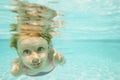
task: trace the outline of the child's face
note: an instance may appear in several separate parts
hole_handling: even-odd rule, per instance
[[[37,68],[37,69],[41,67],[43,65],[44,65],[47,59],[48,51],[48,44],[46,40],[44,38],[40,37],[29,37],[25,38],[22,38],[18,40],[18,46],[17,44],[18,48],[18,51],[19,55],[22,60],[23,63],[30,68],[35,68],[33,69]]]

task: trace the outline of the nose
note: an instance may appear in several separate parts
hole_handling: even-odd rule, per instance
[[[39,63],[39,60],[40,59],[36,58],[32,60],[32,63]]]

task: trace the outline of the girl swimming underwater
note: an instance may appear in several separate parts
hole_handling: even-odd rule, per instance
[[[11,31],[15,31],[16,33],[17,34],[13,34],[10,41],[11,41],[11,47],[14,47],[16,50],[18,54],[18,58],[14,59],[13,62],[11,70],[11,73],[15,76],[19,76],[23,74],[30,76],[39,76],[44,75],[50,73],[54,69],[56,65],[60,64],[60,65],[64,64],[65,60],[62,54],[58,52],[51,46],[52,44],[51,38],[52,40],[53,36],[54,32],[55,34],[54,28],[56,27],[52,27],[55,25],[51,24],[55,22],[53,19],[56,15],[57,17],[56,11],[49,8],[48,7],[36,4],[31,4],[23,2],[25,1],[14,0],[16,7],[11,11],[17,13],[17,18],[16,16],[17,23],[11,25]]]

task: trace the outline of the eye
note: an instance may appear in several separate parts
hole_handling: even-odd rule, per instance
[[[30,50],[27,49],[23,51],[24,56],[25,55],[29,55],[31,53]]]
[[[39,52],[43,51],[45,49],[42,47],[40,47],[36,50]]]

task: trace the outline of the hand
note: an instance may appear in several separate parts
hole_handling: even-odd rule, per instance
[[[22,70],[22,66],[20,62],[21,61],[15,60],[14,59],[13,64],[11,69],[11,73],[15,76],[19,76],[20,75]]]
[[[58,53],[55,52],[53,56],[53,60],[55,63],[56,64],[60,64],[61,65],[65,64],[65,60],[62,54],[61,54],[57,52]]]

